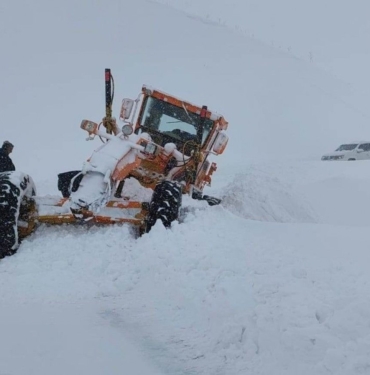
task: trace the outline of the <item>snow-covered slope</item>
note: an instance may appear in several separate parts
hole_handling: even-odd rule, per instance
[[[308,63],[252,38],[236,34],[220,24],[189,16],[157,3],[140,0],[133,2],[69,2],[55,3],[39,0],[33,3],[4,1],[1,6],[1,40],[5,56],[1,61],[1,114],[3,123],[1,136],[15,143],[14,158],[17,168],[31,174],[41,194],[56,193],[56,173],[79,167],[99,143],[86,142],[78,123],[85,117],[99,121],[104,114],[104,67],[112,68],[116,85],[116,112],[121,98],[128,96],[135,97],[144,82],[223,113],[230,123],[230,143],[219,164],[212,186],[207,192],[224,198],[223,205],[209,208],[205,203],[184,199],[186,216],[169,231],[158,225],[148,234],[136,239],[129,227],[42,227],[24,242],[17,254],[0,262],[0,373],[19,374],[160,374],[349,374],[367,374],[370,368],[370,346],[368,284],[368,208],[369,162],[343,163],[324,163],[319,161],[321,154],[334,148],[339,142],[367,138],[367,117],[347,100],[352,94],[347,85]]]
[[[345,1],[327,0],[324,3],[320,0],[312,0],[308,2],[298,2],[294,0],[281,0],[277,2],[272,0],[213,0],[211,4],[208,0],[155,0],[159,3],[170,5],[192,16],[201,18],[210,23],[222,25],[231,29],[235,32],[262,41],[276,50],[283,51],[300,59],[322,67],[329,72],[351,84],[352,88],[364,90],[368,101],[370,92],[367,77],[370,54],[368,43],[370,32],[368,21],[370,6],[367,0],[358,0],[354,3]]]

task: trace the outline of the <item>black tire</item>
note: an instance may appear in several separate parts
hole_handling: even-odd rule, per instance
[[[15,172],[6,172],[0,173],[0,259],[8,255],[11,255],[15,253],[19,245],[18,224],[19,213],[25,210],[21,207],[22,201],[32,199],[36,192],[32,179],[27,175],[23,173],[13,171]]]
[[[71,192],[74,192],[78,190],[81,181],[83,176],[80,171],[68,171],[70,172],[66,172],[58,174],[58,190],[61,191],[62,195],[64,198],[68,198],[70,196]],[[71,187],[71,184],[73,178],[73,183]],[[78,176],[76,175],[81,174]]]
[[[348,161],[355,161],[357,160],[353,158],[349,158],[351,159],[348,159]]]
[[[178,220],[182,201],[182,191],[181,187],[178,183],[170,181],[162,181],[156,185],[153,194],[150,204],[149,208],[149,212],[146,224],[146,232],[149,232],[152,227],[154,226],[158,219],[160,219],[166,228],[170,228],[173,221]]]

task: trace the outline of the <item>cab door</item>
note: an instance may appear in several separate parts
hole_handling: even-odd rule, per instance
[[[370,143],[362,143],[364,144],[360,144],[357,149],[357,159],[359,160],[363,160],[370,159]]]

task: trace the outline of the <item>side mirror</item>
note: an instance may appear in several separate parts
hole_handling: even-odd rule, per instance
[[[228,142],[229,138],[224,132],[219,132],[215,140],[214,145],[212,149],[213,152],[219,155],[220,154],[222,154],[226,147]]]
[[[126,99],[123,99],[121,107],[120,115],[119,119],[123,121],[129,119],[133,108],[134,106],[135,101],[131,99]]]
[[[359,149],[358,148],[357,153],[361,153],[365,151],[363,149]]]

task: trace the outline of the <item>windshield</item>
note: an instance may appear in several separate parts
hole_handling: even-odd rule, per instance
[[[192,140],[196,141],[197,137],[197,130],[200,119],[200,115],[188,111],[183,107],[178,107],[167,102],[156,99],[152,97],[148,97],[146,102],[144,111],[140,120],[140,125],[157,131],[163,134],[184,142]],[[204,128],[202,139],[202,143],[205,141],[213,125],[213,121],[209,119],[205,119]]]
[[[338,149],[335,150],[338,151],[349,151],[354,149],[359,145],[357,144],[343,144],[345,145],[341,145]]]

